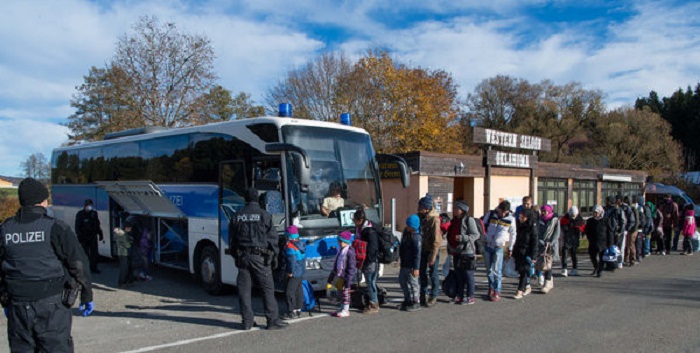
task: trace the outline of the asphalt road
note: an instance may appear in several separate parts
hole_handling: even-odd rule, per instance
[[[511,299],[516,287],[516,278],[505,278],[502,302],[492,303],[478,297],[487,291],[482,267],[477,273],[477,303],[470,306],[456,306],[443,297],[436,307],[409,313],[398,311],[395,303],[384,305],[378,315],[366,316],[356,312],[343,319],[320,315],[295,321],[285,330],[269,332],[265,330],[240,331],[240,317],[236,312],[237,300],[234,294],[215,297],[204,294],[191,279],[177,272],[160,270],[152,282],[142,282],[128,290],[114,290],[111,285],[117,264],[103,264],[104,274],[96,276],[97,313],[88,318],[74,317],[73,333],[77,352],[309,352],[336,351],[363,352],[452,352],[460,351],[505,352],[700,352],[700,257],[675,255],[648,257],[641,265],[605,274],[602,279],[583,276],[563,278],[555,276],[553,291],[546,295],[534,293],[520,300]],[[388,269],[380,283],[388,288],[392,299],[400,301],[395,269]],[[583,274],[590,273],[590,263],[586,261],[579,266]],[[258,306],[257,321],[263,325],[262,309]],[[322,310],[329,313],[333,308],[323,302]],[[6,350],[6,343],[0,344]]]

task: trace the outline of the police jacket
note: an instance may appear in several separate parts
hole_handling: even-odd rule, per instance
[[[38,206],[22,207],[16,215],[4,221],[0,228],[2,239],[0,246],[1,275],[11,299],[17,301],[34,301],[60,294],[71,278],[81,287],[81,302],[92,302],[91,278],[89,272],[84,270],[87,266],[87,259],[74,234],[68,225],[47,215],[45,208]]]
[[[93,210],[87,211],[83,209],[76,214],[75,225],[75,231],[80,241],[91,241],[98,234],[101,240],[103,236],[97,212]]]
[[[231,250],[247,248],[261,248],[271,250],[276,257],[279,253],[278,236],[276,228],[273,224],[271,215],[268,212],[261,208],[258,202],[248,202],[236,215],[229,227],[230,245]]]

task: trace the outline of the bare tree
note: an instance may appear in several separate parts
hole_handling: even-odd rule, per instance
[[[20,167],[25,177],[31,177],[46,183],[50,180],[50,166],[48,161],[46,157],[41,153],[35,153],[27,157],[25,161],[20,163]]]
[[[326,52],[317,58],[300,67],[289,72],[286,78],[275,86],[266,94],[265,103],[268,111],[275,112],[279,103],[291,103],[294,109],[293,113],[296,118],[319,120],[325,121],[337,119],[339,114],[343,112],[338,106],[337,97],[338,80],[351,70],[352,65],[343,52]]]

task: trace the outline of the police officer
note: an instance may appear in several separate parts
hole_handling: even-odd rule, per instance
[[[230,250],[238,269],[237,281],[240,307],[242,317],[243,329],[250,330],[254,325],[254,316],[251,304],[252,276],[263,290],[265,315],[267,320],[267,328],[272,330],[284,328],[287,324],[279,319],[278,305],[274,296],[274,286],[271,266],[276,264],[278,249],[278,235],[270,214],[260,207],[258,200],[258,191],[253,188],[246,190],[245,197],[246,205],[237,214],[229,226]]]
[[[19,185],[18,194],[21,207],[15,216],[7,219],[0,227],[0,253],[2,284],[2,302],[8,321],[8,339],[11,352],[73,352],[73,343],[71,335],[72,314],[70,309],[80,290],[81,302],[80,306],[83,316],[89,316],[94,309],[90,277],[89,272],[84,271],[87,260],[73,233],[68,225],[47,215],[48,191],[44,185],[32,178],[26,178]]]
[[[91,273],[101,273],[97,267],[98,257],[98,237],[101,242],[103,239],[103,234],[97,212],[93,208],[93,201],[90,199],[86,199],[84,203],[84,209],[80,210],[76,215],[75,222],[75,231],[78,237],[78,239],[89,260]]]

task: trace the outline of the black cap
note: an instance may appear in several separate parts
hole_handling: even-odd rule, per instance
[[[85,206],[89,205],[93,205],[93,201],[92,200],[88,198],[88,199],[85,200],[84,205]]]
[[[246,202],[257,202],[259,197],[258,192],[255,188],[250,188],[245,191],[245,193],[244,198]]]
[[[48,199],[49,195],[48,190],[45,185],[33,178],[27,178],[21,181],[18,189],[18,193],[19,201],[21,206],[30,206],[42,203],[43,201]]]

